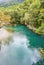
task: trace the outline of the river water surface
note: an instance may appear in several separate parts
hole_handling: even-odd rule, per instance
[[[1,40],[0,40],[0,65],[40,65],[36,63],[42,60],[42,58],[39,51],[38,51],[38,48],[43,48],[44,49],[44,37],[38,35],[34,33],[25,26],[23,25],[17,25],[17,26],[13,27],[12,26],[9,26],[9,27],[4,27],[4,29],[6,29],[2,31],[2,30],[0,32],[1,37],[0,38]],[[1,34],[2,32],[5,31],[4,33],[6,34],[3,35]],[[44,59],[41,65],[44,65]],[[8,36],[7,39],[6,37],[8,34],[12,34]],[[7,29],[11,30],[12,32],[9,31],[9,33],[8,33],[8,30]],[[2,36],[3,38],[1,38]],[[5,37],[6,39],[4,39]],[[6,30],[6,31],[5,30]]]

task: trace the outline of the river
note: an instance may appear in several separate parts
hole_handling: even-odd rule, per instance
[[[5,38],[7,36],[7,29],[11,30],[13,32],[9,32],[9,34],[13,34],[7,38],[5,39],[7,40],[0,40],[2,41],[1,45],[0,54],[0,65],[38,65],[40,64],[38,62],[42,60],[43,60],[41,64],[42,65],[44,64],[44,61],[41,56],[39,50],[38,52],[38,48],[43,48],[44,50],[44,37],[41,36],[36,34],[27,28],[26,26],[22,25],[17,25],[15,26],[11,27],[13,26],[7,26],[3,28],[6,30],[5,33],[6,33],[4,37]],[[2,31],[1,30],[1,32],[2,32]],[[0,32],[0,34],[1,34],[1,33]],[[2,39],[2,38],[1,37],[1,39]],[[39,64],[37,64],[37,63],[38,63]]]

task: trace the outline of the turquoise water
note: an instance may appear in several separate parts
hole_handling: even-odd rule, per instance
[[[30,41],[30,45],[33,47],[42,48],[44,49],[44,37],[41,36],[36,34],[27,28],[26,26],[22,25],[18,25],[15,27],[10,27],[12,26],[6,28],[8,28],[16,31],[17,32],[21,32],[19,33],[25,34]]]
[[[0,65],[44,65],[44,60],[41,56],[38,50],[38,48],[43,48],[44,50],[44,37],[41,36],[36,34],[27,28],[26,26],[22,25],[16,25],[18,26],[13,27],[15,26],[11,27],[13,26],[5,27],[4,27],[6,31],[4,32],[7,33],[7,29],[11,30],[13,32],[9,32],[13,34],[11,35],[13,36],[9,37],[9,39],[3,40],[1,47],[0,54]],[[2,32],[2,31],[1,30],[1,32]],[[6,36],[6,35],[5,34],[5,36]],[[7,44],[8,43],[10,44]]]

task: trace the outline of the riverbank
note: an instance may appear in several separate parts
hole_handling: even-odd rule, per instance
[[[35,33],[39,35],[44,36],[44,32],[43,34],[39,32],[37,32],[37,28],[33,26],[29,25],[26,26]]]
[[[43,48],[39,48],[39,51],[42,58],[44,59],[44,49]]]
[[[22,25],[26,26],[27,28],[31,30],[35,33],[44,37],[44,33],[39,33],[41,32],[37,31],[37,28],[32,25],[28,24],[30,25],[28,25],[24,23],[25,24],[21,23],[17,23],[13,24],[9,23],[9,25],[7,24],[3,25],[6,26],[15,26],[19,24]],[[1,27],[1,26],[0,25],[0,27]],[[3,26],[2,25],[2,27],[3,27]],[[9,29],[9,31],[10,31],[10,30]]]

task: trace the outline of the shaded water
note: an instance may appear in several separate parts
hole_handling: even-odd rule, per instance
[[[5,40],[8,40],[8,42],[6,41],[6,43],[4,39],[2,43],[1,45],[0,56],[0,65],[30,65],[35,64],[41,59],[42,59],[39,52],[37,48],[41,47],[44,48],[43,44],[44,42],[44,37],[42,37],[38,35],[35,34],[27,28],[25,28],[27,27],[22,25],[18,25],[15,27],[5,27],[12,30],[14,30],[14,32],[12,32],[12,35],[9,41],[8,39],[9,37]],[[6,44],[9,43],[8,45]],[[28,49],[28,47],[29,47],[29,48]]]

